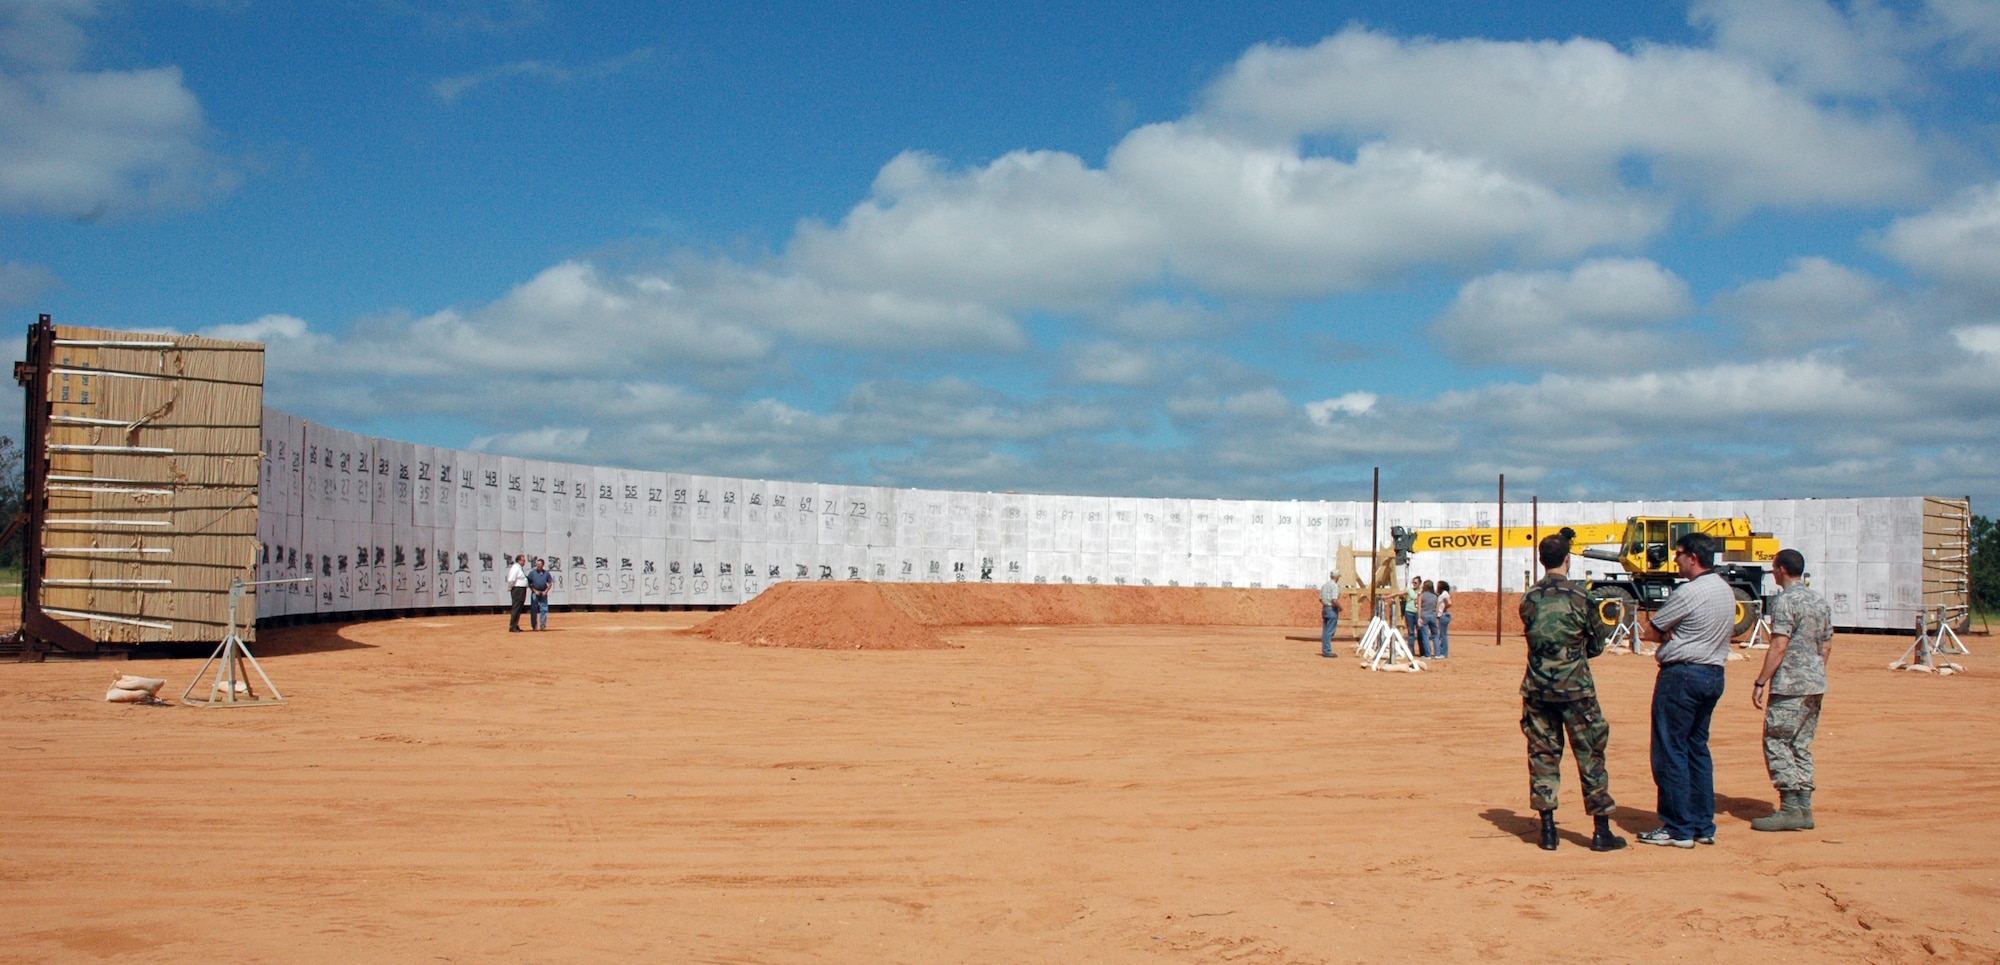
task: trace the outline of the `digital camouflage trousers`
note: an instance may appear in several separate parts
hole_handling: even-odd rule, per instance
[[[1560,786],[1560,765],[1567,735],[1583,787],[1586,812],[1593,815],[1608,815],[1614,810],[1604,758],[1610,730],[1595,696],[1569,701],[1543,701],[1524,698],[1521,728],[1527,739],[1531,805],[1537,812],[1557,809]]]
[[[1809,791],[1815,789],[1811,744],[1815,736],[1824,694],[1795,696],[1771,695],[1767,705],[1763,740],[1767,767],[1774,787],[1781,791]]]

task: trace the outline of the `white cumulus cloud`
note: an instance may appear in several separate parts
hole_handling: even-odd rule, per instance
[[[1222,294],[1264,297],[1320,294],[1355,288],[1421,265],[1458,266],[1495,257],[1559,258],[1598,246],[1632,244],[1656,231],[1665,212],[1648,205],[1578,199],[1503,172],[1469,156],[1381,145],[1365,145],[1351,161],[1302,155],[1296,148],[1221,136],[1189,122],[1145,126],[1123,138],[1100,170],[1061,152],[1014,152],[982,167],[953,171],[927,156],[905,154],[883,168],[870,197],[835,226],[803,223],[788,252],[798,272],[832,285],[862,290],[890,288],[938,299],[971,299],[1011,309],[1091,307],[1114,301],[1145,285],[1175,282]]]
[[[1891,10],[1872,3],[1856,3],[1844,11],[1822,0],[1699,0],[1691,6],[1691,20],[1713,30],[1717,50],[1762,64],[1776,77],[1806,92],[1835,94],[1880,94],[1910,85],[1915,75],[1903,58],[1918,41],[1912,29]]]
[[[1380,398],[1377,394],[1363,391],[1355,391],[1333,398],[1309,402],[1302,407],[1313,424],[1324,426],[1330,425],[1341,419],[1366,415],[1372,412]]]
[[[1100,342],[1081,347],[1068,358],[1067,367],[1070,377],[1076,382],[1130,386],[1141,385],[1151,380],[1156,374],[1157,363],[1150,353],[1109,342]]]
[[[1965,350],[2000,359],[2000,324],[1990,324],[1962,328],[1953,332],[1953,336],[1958,345]]]
[[[1889,288],[1871,275],[1820,257],[1796,258],[1785,273],[1775,278],[1753,281],[1717,298],[1716,307],[1759,350],[1780,354],[1856,342],[1893,343],[1910,334],[1910,324]]]
[[[2000,294],[2000,183],[1990,183],[1970,189],[1935,209],[1897,219],[1886,232],[1881,245],[1885,252],[1913,269],[1950,285],[1989,295]]]
[[[1600,370],[1626,359],[1656,356],[1667,346],[1670,324],[1683,319],[1694,307],[1685,282],[1651,260],[1622,258],[1589,260],[1568,271],[1498,272],[1468,282],[1433,329],[1455,357],[1469,364],[1509,364],[1557,370]]]
[[[1617,187],[1629,162],[1642,162],[1657,182],[1731,212],[1766,206],[1868,204],[1914,197],[1928,181],[1927,159],[1907,124],[1893,113],[1869,114],[1821,103],[1807,91],[1780,82],[1765,64],[1713,50],[1646,44],[1627,52],[1594,38],[1533,42],[1409,39],[1351,27],[1310,47],[1263,45],[1252,49],[1209,91],[1205,111],[1222,123],[1284,139],[1319,134],[1368,139],[1483,158],[1509,170],[1575,189],[1602,192]]]
[[[125,70],[90,70],[79,66],[85,44],[80,23],[94,14],[94,5],[85,2],[47,3],[12,0],[0,4],[0,212],[86,218],[197,205],[234,188],[238,176],[205,146],[208,134],[199,101],[185,86],[177,66]]]
[[[41,265],[0,260],[0,306],[29,305],[46,293],[61,286],[53,272]]]

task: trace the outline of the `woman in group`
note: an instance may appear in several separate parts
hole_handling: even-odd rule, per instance
[[[1452,585],[1438,580],[1438,657],[1450,657],[1452,653]]]
[[[1413,651],[1421,646],[1419,615],[1421,604],[1422,580],[1413,577],[1409,589],[1400,595],[1406,631],[1406,641]]]
[[[1438,613],[1439,599],[1436,586],[1432,581],[1427,580],[1422,583],[1420,597],[1420,626],[1419,635],[1421,656],[1428,658],[1437,656],[1439,626]]]

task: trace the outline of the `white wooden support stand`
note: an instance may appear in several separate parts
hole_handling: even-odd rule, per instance
[[[1770,645],[1771,631],[1770,620],[1768,616],[1760,616],[1753,627],[1752,631],[1741,645],[1745,649],[1769,649]]]
[[[1920,611],[1915,622],[1916,639],[1908,650],[1896,661],[1888,665],[1888,669],[1937,674],[1943,676],[1964,672],[1964,666],[1944,657],[1969,654],[1969,650],[1949,625],[1949,607],[1938,607],[1933,610]]]
[[[195,675],[180,698],[183,703],[201,707],[267,706],[287,703],[252,655],[237,630],[238,603],[245,595],[246,587],[277,584],[312,582],[310,578],[264,581],[246,583],[237,577],[231,584],[227,633],[215,651]],[[216,673],[206,698],[196,699],[191,696],[211,667],[216,665]],[[263,691],[252,689],[245,665],[262,681]]]
[[[1636,605],[1628,605],[1624,609],[1617,626],[1606,646],[1606,652],[1616,652],[1623,648],[1635,655],[1644,655],[1651,652],[1645,649],[1643,640],[1637,628],[1638,612]]]
[[[1390,670],[1406,672],[1418,672],[1426,668],[1410,649],[1402,631],[1380,616],[1375,616],[1355,647],[1359,660],[1370,670]]]
[[[1953,610],[1961,610],[1965,608],[1940,606],[1936,608],[1936,629],[1932,635],[1939,653],[1958,655],[1969,655],[1970,651],[1952,628],[1950,619]]]

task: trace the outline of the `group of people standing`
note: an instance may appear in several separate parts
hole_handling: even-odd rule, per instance
[[[552,583],[552,576],[546,568],[545,559],[538,557],[534,559],[532,571],[528,567],[525,554],[517,554],[510,563],[507,579],[511,600],[509,632],[522,632],[519,622],[523,610],[530,608],[530,629],[540,631],[547,629],[550,587]]]
[[[1688,533],[1676,541],[1675,561],[1687,582],[1680,584],[1643,630],[1643,638],[1657,643],[1658,670],[1651,705],[1651,762],[1661,826],[1637,836],[1642,843],[1686,849],[1715,842],[1713,764],[1708,745],[1711,717],[1724,691],[1726,664],[1736,621],[1735,593],[1714,569],[1720,541],[1703,533]],[[1523,705],[1521,727],[1527,739],[1531,805],[1540,815],[1540,847],[1550,851],[1559,847],[1555,817],[1565,734],[1569,740],[1583,786],[1586,811],[1594,817],[1593,851],[1623,849],[1627,841],[1610,830],[1609,818],[1615,809],[1603,760],[1610,731],[1597,700],[1588,660],[1604,653],[1609,629],[1597,616],[1595,599],[1568,578],[1570,535],[1560,534],[1543,539],[1537,551],[1546,573],[1522,598],[1520,613],[1528,642],[1527,668],[1520,689]],[[1811,795],[1815,788],[1810,750],[1826,686],[1825,667],[1832,636],[1830,606],[1803,582],[1804,558],[1788,548],[1773,559],[1773,576],[1782,591],[1770,606],[1771,644],[1752,692],[1752,705],[1765,711],[1764,744],[1767,768],[1782,800],[1777,813],[1751,821],[1756,831],[1813,829]]]
[[[1447,582],[1413,578],[1409,589],[1393,598],[1402,605],[1406,627],[1406,637],[1414,644],[1417,656],[1429,659],[1447,659],[1449,655],[1448,632],[1452,617],[1450,587]]]
[[[1382,605],[1392,607],[1400,606],[1405,617],[1406,637],[1413,645],[1417,656],[1434,659],[1449,658],[1449,629],[1452,618],[1451,590],[1448,582],[1413,579],[1409,589],[1389,596]],[[1321,657],[1334,658],[1332,642],[1342,610],[1338,571],[1329,571],[1328,579],[1320,589],[1322,617]]]

